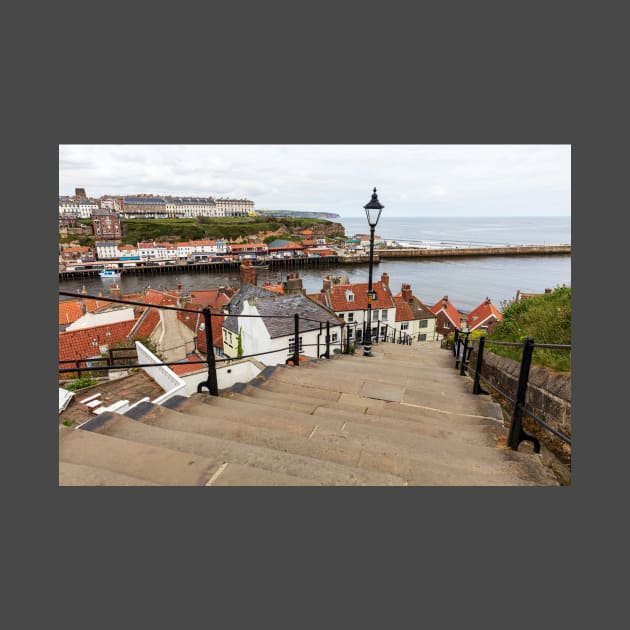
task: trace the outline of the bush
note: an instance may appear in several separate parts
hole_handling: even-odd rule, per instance
[[[70,390],[71,391],[75,391],[96,384],[96,382],[93,378],[89,377],[83,377],[85,378],[80,378],[68,384],[64,385],[64,389]]]
[[[523,342],[527,336],[534,338],[534,343],[567,345],[571,345],[571,288],[564,285],[554,289],[551,293],[532,297],[507,305],[503,312],[503,319],[494,326],[487,336],[487,341]],[[571,372],[571,351],[562,350],[535,348],[532,358],[532,363],[549,367],[556,370]],[[520,361],[522,353],[521,348],[496,346],[488,344],[488,348],[496,354]]]

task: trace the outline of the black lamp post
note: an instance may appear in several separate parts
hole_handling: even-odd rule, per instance
[[[380,218],[381,212],[384,207],[379,201],[376,192],[375,187],[370,202],[364,206],[368,223],[370,227],[370,246],[369,269],[367,318],[368,318],[365,338],[364,341],[364,356],[371,356],[372,305],[372,302],[375,296],[372,287],[373,257],[374,239],[375,228]]]

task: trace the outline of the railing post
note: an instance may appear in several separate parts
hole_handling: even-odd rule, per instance
[[[532,337],[528,337],[524,340],[523,347],[523,351],[515,404],[507,441],[509,447],[513,450],[517,450],[521,441],[526,440],[532,441],[534,445],[534,453],[540,453],[540,444],[537,438],[523,429],[522,424],[523,407],[525,401],[530,368],[534,345],[534,341]]]
[[[482,335],[479,339],[479,345],[477,351],[477,358],[473,388],[472,393],[476,395],[481,394],[487,394],[487,392],[481,388],[480,383],[480,373],[482,365],[485,342],[485,335]]]
[[[294,313],[294,341],[295,341],[294,345],[293,362],[294,366],[299,367],[299,317],[298,313]]]
[[[326,334],[325,338],[326,344],[326,350],[324,355],[326,359],[330,359],[330,323],[328,320],[326,323]]]
[[[453,346],[453,355],[457,357],[457,350],[459,335],[459,331],[455,329],[454,333]]]
[[[466,357],[468,349],[469,335],[465,335],[464,340],[463,349],[460,361],[460,375],[465,375]]]
[[[377,343],[379,343],[380,337],[380,329],[381,323],[379,319],[377,322],[376,344]]]
[[[209,307],[204,307],[203,311],[205,331],[208,368],[208,376],[207,380],[198,384],[196,392],[201,393],[203,387],[206,386],[211,396],[218,396],[218,387],[216,371],[216,363],[212,335],[212,328],[211,311]]]

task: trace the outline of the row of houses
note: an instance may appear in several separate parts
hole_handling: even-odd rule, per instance
[[[199,216],[216,218],[221,217],[246,217],[255,214],[253,201],[243,198],[183,197],[144,195],[126,196],[109,196],[99,199],[88,199],[83,195],[59,196],[59,216],[64,217],[91,218],[93,214],[99,210],[105,210],[117,213],[124,218],[194,218]]]
[[[369,326],[373,342],[395,342],[409,344],[440,340],[443,336],[470,323],[471,329],[487,328],[502,317],[488,299],[466,316],[456,310],[446,296],[434,306],[427,306],[413,293],[410,284],[402,284],[400,292],[392,293],[386,272],[372,285],[376,295],[369,311],[367,301],[367,283],[349,283],[346,277],[325,277],[320,293],[307,295],[298,273],[290,274],[284,283],[257,285],[255,269],[247,259],[241,266],[241,284],[239,289],[228,287],[213,291],[192,292],[147,290],[139,294],[127,295],[126,299],[141,302],[144,306],[132,306],[90,298],[59,302],[59,367],[67,366],[66,361],[93,360],[103,355],[111,346],[147,337],[164,351],[166,360],[183,362],[172,369],[179,374],[204,368],[190,362],[207,354],[205,322],[201,314],[202,307],[209,306],[213,311],[211,336],[217,357],[240,359],[254,356],[265,365],[277,365],[292,359],[296,345],[302,357],[318,358],[328,349],[331,353],[344,351],[363,342]],[[192,312],[164,311],[155,307],[161,305],[182,306]],[[112,285],[112,297],[120,297],[118,285]],[[297,336],[294,314],[299,315]]]
[[[97,260],[117,260],[127,258],[137,258],[142,260],[169,259],[186,260],[216,256],[232,256],[237,259],[262,257],[329,256],[338,254],[335,250],[327,246],[324,238],[311,239],[307,238],[298,241],[276,240],[268,244],[258,241],[253,238],[248,239],[248,243],[230,243],[221,239],[193,240],[173,243],[152,241],[148,242],[140,242],[135,245],[123,245],[117,240],[96,240],[94,248],[87,246],[65,246],[60,249],[60,262],[78,261],[91,262]]]

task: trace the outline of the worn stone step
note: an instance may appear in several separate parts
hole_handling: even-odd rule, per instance
[[[205,485],[220,465],[214,460],[152,445],[139,443],[99,433],[103,426],[98,420],[106,421],[106,413],[76,429],[61,426],[59,444],[59,461],[101,468],[132,477],[146,480],[161,485]]]
[[[153,486],[158,484],[147,480],[119,473],[109,470],[89,465],[76,464],[64,461],[59,461],[59,486]]]
[[[336,408],[337,403],[328,401],[326,406],[317,407],[314,413],[306,415],[298,412],[285,413],[282,409],[284,393],[277,394],[277,401],[272,398],[267,400],[250,396],[259,392],[259,388],[246,388],[244,394],[232,394],[228,401],[239,401],[239,413],[227,415],[224,410],[229,410],[230,406],[220,399],[204,394],[197,394],[189,399],[178,400],[174,409],[200,415],[207,415],[205,408],[197,406],[195,402],[222,407],[221,415],[223,419],[235,419],[249,424],[293,431],[294,424],[305,426],[309,434],[317,423],[319,432],[326,430],[338,435],[346,433],[352,437],[361,434],[370,434],[370,427],[375,427],[374,434],[385,443],[386,435],[383,430],[392,431],[395,443],[414,441],[418,436],[459,441],[465,444],[495,448],[499,434],[497,422],[478,419],[474,426],[466,425],[459,427],[456,432],[433,420],[426,422],[419,416],[412,421],[394,415],[389,417],[366,414],[360,411]],[[364,429],[355,428],[355,424],[368,426]],[[272,415],[262,412],[268,409],[273,409]]]
[[[426,430],[421,433],[407,430],[399,425],[394,425],[394,421],[377,423],[369,421],[379,417],[327,408],[317,415],[322,420],[318,424],[318,435],[326,434],[336,437],[347,436],[373,448],[396,448],[398,452],[409,457],[430,457],[436,453],[455,452],[461,466],[462,459],[471,458],[477,462],[496,459],[497,445],[494,432],[480,430],[480,426],[475,426],[474,438],[465,439],[461,434],[456,440],[446,432],[432,434]],[[258,403],[251,402],[250,411],[258,414],[256,423],[264,423],[271,401],[255,399]],[[305,420],[311,426],[313,416],[309,415],[304,418],[301,414],[293,412],[285,421],[290,424]],[[182,401],[187,412],[207,414],[205,407],[191,407],[192,401]],[[212,405],[214,401],[222,402],[218,399],[210,396],[205,398],[206,404]],[[245,402],[249,395],[236,394],[241,402]],[[280,423],[274,416],[275,428],[283,429]],[[515,458],[530,456],[516,453]],[[242,422],[248,422],[247,418],[243,417]],[[277,414],[275,406],[272,413]],[[343,418],[343,425],[338,425]],[[334,406],[338,403],[328,403]],[[254,391],[258,388],[250,388]]]
[[[505,443],[507,435],[507,429],[495,421],[485,418],[476,418],[472,424],[470,417],[463,416],[464,422],[458,422],[451,417],[447,420],[415,415],[411,419],[399,414],[379,414],[375,411],[370,413],[366,413],[359,411],[342,411],[331,407],[321,406],[312,414],[314,418],[325,418],[332,421],[336,419],[343,421],[394,429],[418,435],[424,435],[447,440],[454,440],[469,444],[489,446]]]
[[[472,457],[470,449],[455,445],[425,446],[421,453],[417,446],[413,449],[404,444],[386,444],[363,434],[360,439],[314,432],[309,438],[280,431],[251,426],[209,415],[209,418],[199,418],[204,425],[195,427],[196,431],[249,444],[288,452],[313,458],[395,475],[404,479],[410,484],[442,483],[463,485],[520,485],[533,483],[532,478],[523,475],[526,471],[518,455],[512,451],[494,451],[487,449],[475,454],[477,459]],[[151,423],[155,417],[174,418],[178,412],[154,405],[142,420]],[[214,408],[209,404],[208,408],[211,412]]]
[[[344,422],[339,420],[316,419],[311,415],[298,410],[289,410],[282,408],[282,404],[278,402],[279,406],[269,405],[267,401],[256,400],[244,395],[234,394],[229,398],[211,396],[203,393],[193,395],[189,398],[183,397],[175,397],[164,404],[165,407],[182,412],[205,416],[209,413],[207,407],[212,406],[215,410],[212,415],[218,415],[223,419],[246,423],[253,427],[262,427],[284,431],[304,436],[309,436],[318,424],[334,431],[338,431]]]
[[[334,461],[291,452],[287,449],[276,449],[247,442],[244,435],[239,435],[239,424],[233,424],[236,430],[229,433],[231,437],[226,437],[226,432],[220,429],[224,424],[213,418],[188,414],[148,403],[144,403],[136,408],[136,412],[142,410],[142,415],[137,413],[137,421],[127,417],[128,423],[112,427],[120,437],[131,440],[142,440],[148,443],[165,444],[172,448],[197,452],[232,462],[317,481],[324,485],[406,485],[403,478],[386,473],[367,469],[361,469]],[[261,431],[252,427],[248,427],[250,431]]]
[[[210,486],[307,486],[324,485],[323,483],[314,480],[306,479],[287,474],[275,472],[256,467],[228,462],[222,467],[215,477],[213,477],[207,485]]]
[[[379,380],[363,378],[359,375],[345,374],[330,375],[327,370],[310,369],[306,378],[302,373],[298,374],[300,368],[278,370],[272,377],[275,381],[284,383],[288,385],[299,384],[307,378],[310,387],[330,388],[334,383],[334,388],[341,393],[338,403],[380,409],[386,401],[404,403],[445,411],[477,415],[485,415],[488,397],[476,396],[469,394],[448,392],[448,388],[419,390]]]

